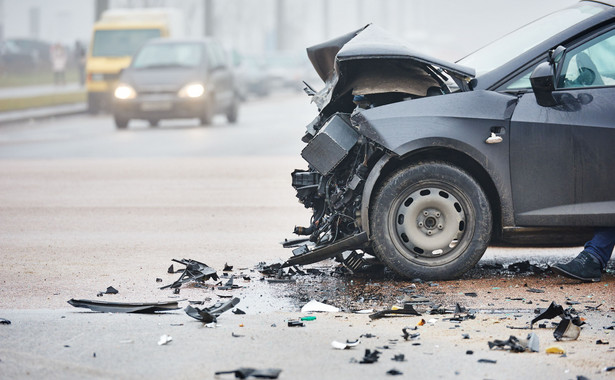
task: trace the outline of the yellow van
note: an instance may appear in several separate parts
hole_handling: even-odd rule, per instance
[[[101,110],[109,109],[112,93],[119,77],[120,72],[129,65],[133,54],[147,41],[152,38],[163,37],[182,37],[185,25],[182,21],[182,14],[178,9],[168,8],[148,8],[146,9],[111,9],[104,12],[100,20],[94,26],[86,64],[86,86],[88,102],[88,109],[90,113],[97,113]]]

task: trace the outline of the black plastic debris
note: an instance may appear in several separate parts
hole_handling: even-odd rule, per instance
[[[233,312],[231,313],[239,315],[246,314],[244,311],[238,308],[235,309],[231,311]]]
[[[111,302],[107,302],[91,300],[76,299],[72,299],[66,302],[75,307],[87,308],[93,311],[100,312],[123,313],[153,313],[161,311],[166,311],[179,309],[178,302],[176,301],[172,301],[153,303],[133,303]]]
[[[609,342],[608,341],[604,341],[600,339],[596,341],[596,344],[599,345],[609,345]]]
[[[556,340],[561,340],[565,338],[570,339],[577,339],[580,333],[580,328],[584,323],[578,315],[573,315],[574,309],[569,309],[565,310],[562,306],[552,302],[549,307],[531,321],[530,326],[531,328],[535,322],[546,319],[552,319],[559,316],[561,319],[553,334]]]
[[[394,355],[392,359],[390,360],[395,361],[402,362],[406,361],[405,356],[404,354],[397,354],[399,355]]]
[[[244,335],[236,334],[233,332],[232,332],[231,336],[236,338],[243,337],[244,337]]]
[[[420,333],[410,333],[407,331],[411,329],[415,330],[417,329],[416,325],[414,328],[406,327],[402,328],[403,335],[402,336],[406,341],[418,338],[420,335]]]
[[[167,271],[167,273],[172,274],[176,273],[175,272],[173,264],[171,264]]]
[[[378,361],[381,352],[377,350],[370,351],[372,350],[366,348],[364,356],[360,362],[358,363],[363,364],[372,364]]]
[[[476,297],[478,296],[477,293],[473,292],[468,292],[463,294],[466,296],[471,297]]]
[[[0,324],[6,325],[10,325],[11,323],[11,321],[7,319],[3,318],[0,318]]]
[[[412,304],[408,303],[404,303],[403,308],[393,307],[393,308],[376,312],[368,316],[373,320],[381,318],[391,315],[407,315],[422,316],[419,312],[415,310]]]
[[[234,374],[235,378],[244,379],[251,377],[267,379],[277,379],[282,370],[274,368],[263,369],[245,368],[238,368],[240,369],[229,371],[219,371],[215,372],[215,375]]]
[[[227,264],[229,263],[225,263],[223,270],[224,272],[228,272],[233,270],[233,266],[229,265]]]
[[[97,294],[98,297],[102,297],[105,294],[117,294],[119,293],[117,289],[116,289],[111,286],[110,286],[105,290],[107,291],[102,291]]]
[[[507,267],[508,271],[519,273],[529,273],[540,274],[544,273],[549,269],[539,267],[533,264],[530,264],[529,260],[524,261],[511,264]]]
[[[403,375],[403,372],[400,371],[396,369],[392,369],[388,371],[385,373],[388,375],[394,376],[397,375]]]
[[[224,286],[220,286],[219,285],[218,290],[231,290],[241,288],[240,286],[234,284],[234,275],[230,277],[230,278],[225,284]]]
[[[489,341],[488,344],[490,349],[497,348],[506,349],[507,347],[513,352],[524,352],[526,348],[520,344],[519,339],[516,337],[511,335],[508,340],[499,340]]]
[[[525,291],[533,293],[543,293],[546,291],[542,289],[533,288],[529,288]]]
[[[174,288],[179,288],[183,284],[190,281],[201,282],[209,280],[210,278],[217,282],[218,278],[216,270],[203,263],[189,259],[178,260],[174,259],[172,260],[176,262],[185,265],[186,267],[182,272],[178,280],[171,284],[162,287],[159,289]],[[172,266],[168,269],[170,274]]]
[[[498,360],[486,359],[482,358],[484,359],[480,359],[479,358],[478,363],[483,363],[496,364]]]
[[[466,353],[466,355],[473,355],[474,353],[474,351],[472,350],[467,350]]]
[[[162,282],[163,281],[162,278],[156,278],[156,282]]]
[[[303,322],[296,320],[291,320],[289,321],[288,322],[288,327],[305,327],[305,324]]]
[[[208,323],[217,322],[217,318],[223,313],[233,308],[240,302],[240,298],[234,298],[225,303],[218,303],[208,308],[199,309],[188,305],[184,310],[188,315],[204,323]]]

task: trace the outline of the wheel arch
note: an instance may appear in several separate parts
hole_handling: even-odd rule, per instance
[[[363,199],[361,213],[361,221],[363,230],[370,236],[369,217],[370,208],[376,191],[388,177],[399,168],[416,164],[423,161],[438,161],[445,162],[458,167],[465,171],[477,181],[485,193],[491,207],[493,224],[491,241],[501,241],[502,230],[506,219],[505,210],[502,206],[501,197],[497,187],[487,169],[468,153],[449,147],[429,145],[409,152],[403,156],[399,156],[392,154],[386,154],[377,162],[368,177],[363,192]]]

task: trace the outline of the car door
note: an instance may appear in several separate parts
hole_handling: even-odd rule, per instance
[[[612,25],[569,46],[557,66],[556,89],[553,94],[558,104],[552,107],[543,107],[537,104],[534,94],[529,92],[521,96],[512,117],[510,129],[510,165],[515,222],[519,226],[615,226],[615,31]]]

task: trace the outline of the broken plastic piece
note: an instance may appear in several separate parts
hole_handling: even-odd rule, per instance
[[[184,310],[188,315],[204,323],[213,323],[217,322],[217,318],[224,312],[229,310],[236,306],[240,302],[240,298],[234,298],[223,304],[217,303],[211,307],[202,309],[191,307],[193,306],[188,305]]]
[[[508,340],[500,340],[488,341],[489,349],[495,348],[493,347],[505,349],[509,347],[512,352],[524,352],[526,348],[522,345],[517,337],[511,335]]]
[[[548,354],[565,354],[565,350],[562,348],[558,346],[549,346],[551,347],[547,347],[545,351]]]
[[[340,310],[339,308],[313,300],[312,300],[302,307],[301,311],[302,313],[313,312],[339,312]]]
[[[305,327],[305,324],[303,322],[294,320],[290,320],[289,322],[288,320],[288,327]]]
[[[395,306],[390,309],[376,312],[370,315],[370,319],[377,319],[385,317],[391,315],[409,315],[420,316],[421,314],[417,312],[414,308],[412,304],[406,303],[401,308]]]
[[[342,264],[343,265],[352,272],[354,272],[360,268],[365,264],[365,259],[364,261],[363,256],[362,252],[361,254],[357,253],[357,251],[352,251],[348,256],[343,259]]]
[[[304,321],[312,321],[316,320],[316,317],[314,316],[305,316],[307,317],[303,317],[299,320]]]
[[[11,323],[11,321],[7,319],[3,318],[0,318],[0,324],[6,325],[10,325]]]
[[[387,370],[387,375],[393,375],[391,376],[399,375],[403,375],[403,372],[400,371],[396,369],[392,369],[388,371]]]
[[[403,334],[402,336],[406,341],[418,338],[420,335],[420,333],[416,333],[412,334],[407,331],[412,328],[408,327],[405,327],[403,328],[402,329]],[[414,330],[418,329],[415,326]]]
[[[336,349],[341,350],[349,349],[356,346],[361,342],[358,338],[357,340],[353,341],[348,340],[344,343],[336,341],[331,342],[332,347]]]
[[[180,278],[173,283],[162,287],[159,289],[174,288],[179,288],[184,283],[191,281],[203,282],[209,280],[211,277],[214,281],[218,281],[218,277],[215,269],[212,268],[203,263],[194,260],[188,259],[177,260],[173,259],[176,262],[185,265],[186,267],[180,276]],[[170,266],[169,271],[173,268]]]
[[[166,311],[179,309],[178,302],[176,301],[161,302],[155,303],[133,303],[111,302],[96,301],[92,300],[72,299],[66,302],[75,307],[88,308],[94,311],[99,312],[124,313],[154,313],[160,311]]]
[[[232,311],[233,314],[241,315],[246,314],[244,311],[238,308],[237,308],[233,310]]]
[[[220,286],[219,285],[218,290],[228,290],[237,289],[241,287],[239,286],[234,284],[234,275],[230,277],[230,278],[225,284],[224,286]]]
[[[479,358],[478,363],[485,363],[496,364],[498,360],[486,359],[482,358],[484,359],[480,359]]]
[[[223,269],[224,272],[232,271],[233,270],[233,266],[228,265],[226,262]]]
[[[394,355],[394,356],[391,360],[395,361],[402,362],[406,361],[405,356],[404,354],[397,354],[399,355]]]
[[[245,368],[241,368],[231,371],[219,371],[215,372],[215,375],[228,374],[234,374],[235,378],[244,379],[251,377],[267,379],[277,379],[282,370],[274,368],[263,369]]]
[[[580,334],[580,327],[574,324],[572,320],[564,318],[558,325],[553,334],[556,340],[559,341],[565,339],[576,340]]]
[[[377,362],[381,353],[380,351],[376,350],[370,351],[372,350],[366,349],[365,352],[364,356],[360,362],[358,363],[363,364],[371,364]]]
[[[527,339],[528,340],[527,347],[528,349],[533,352],[539,352],[540,350],[539,337],[534,333],[529,333]]]
[[[158,345],[165,345],[172,341],[173,338],[170,336],[165,334],[161,336],[158,342]]]
[[[609,345],[609,342],[607,341],[603,341],[600,339],[596,341],[596,344],[599,345]]]

